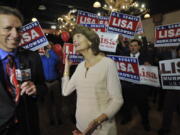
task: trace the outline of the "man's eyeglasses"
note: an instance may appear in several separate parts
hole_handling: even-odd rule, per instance
[[[0,25],[0,29],[3,29],[7,32],[9,32],[13,30],[13,28],[15,28],[17,32],[21,32],[22,31],[22,27],[11,27],[13,26],[1,27]]]

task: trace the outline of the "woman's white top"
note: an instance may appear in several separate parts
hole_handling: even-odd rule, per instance
[[[76,70],[72,76],[70,80],[69,81],[69,77],[63,77],[62,80],[62,94],[65,96],[71,94],[75,89],[77,93],[76,116],[76,120],[77,122],[76,124],[77,128],[81,131],[83,131],[87,128],[89,123],[103,113],[107,115],[110,120],[118,111],[122,105],[123,104],[123,100],[121,86],[115,62],[111,59],[106,57],[103,57],[98,63],[88,69],[85,66],[85,61],[81,62],[77,67]]]

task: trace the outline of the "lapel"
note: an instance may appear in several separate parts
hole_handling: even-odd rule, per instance
[[[143,54],[145,53],[140,52],[140,54],[138,58],[140,66],[141,65],[143,65],[145,61],[147,58],[148,57]]]

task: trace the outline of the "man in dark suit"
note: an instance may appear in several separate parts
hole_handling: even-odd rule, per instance
[[[180,91],[178,90],[167,89],[165,90],[161,90],[166,92],[165,94],[163,110],[162,119],[161,127],[158,131],[158,134],[161,135],[169,135],[171,133],[173,120],[173,113],[176,111],[180,111],[177,109],[180,109],[180,108],[177,107],[180,107]],[[180,58],[180,44],[176,49],[176,58]],[[168,58],[171,59],[173,58]]]
[[[138,84],[122,81],[122,89],[124,100],[124,104],[122,108],[122,112],[123,118],[121,122],[122,124],[126,124],[127,122],[131,120],[132,116],[132,110],[134,106],[136,106],[140,114],[142,120],[142,124],[145,130],[148,131],[150,130],[150,126],[149,122],[148,113],[149,108],[148,101],[148,93],[149,89],[148,86]],[[138,58],[140,66],[141,65],[150,65],[151,62],[150,61],[148,56],[145,52],[141,52],[141,42],[138,40],[135,39],[131,40],[129,47],[130,53],[129,52],[126,56],[134,57]]]
[[[38,111],[36,103],[37,97],[41,93],[46,90],[46,85],[44,84],[44,80],[41,61],[39,56],[37,53],[26,50],[18,46],[21,38],[20,30],[23,23],[23,18],[19,11],[10,7],[0,6],[0,135],[39,135],[38,115]],[[25,63],[27,65],[28,63],[28,68],[31,72],[31,79],[20,82],[17,82],[17,79],[10,76],[7,71],[7,65],[10,60],[7,58],[11,57],[11,61],[13,60],[14,65],[15,65],[13,69],[17,68],[20,65]],[[17,74],[13,74],[14,76]]]

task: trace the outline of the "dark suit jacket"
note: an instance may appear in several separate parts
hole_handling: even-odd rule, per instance
[[[138,97],[144,98],[142,97],[146,98],[149,93],[148,91],[150,90],[145,90],[143,89],[148,89],[148,86],[143,85],[139,84],[137,84],[125,81],[121,81],[122,85],[123,90],[122,88],[122,90],[124,97],[127,97],[131,99],[137,98],[135,99],[141,99]],[[146,62],[150,62],[148,63],[152,64],[152,61],[147,53],[148,52],[143,51],[140,51],[140,54],[138,58],[139,64],[140,65],[142,65]],[[130,56],[130,53],[127,53],[126,56]],[[137,90],[134,89],[138,88],[137,89]]]
[[[139,62],[139,65],[143,65],[145,62],[149,62],[151,65],[152,61],[149,56],[149,54],[145,51],[140,51],[140,54],[138,58]],[[130,53],[129,53],[127,54],[126,55],[126,56],[130,56]]]
[[[20,62],[24,62],[29,63],[30,68],[31,70],[31,74],[32,80],[36,85],[37,91],[37,95],[36,97],[30,96],[21,96],[20,100],[18,105],[16,105],[10,97],[10,96],[5,86],[5,81],[2,74],[1,76],[0,77],[0,135],[1,133],[2,127],[7,124],[12,118],[15,114],[18,118],[20,122],[20,126],[21,126],[24,133],[28,135],[39,135],[39,131],[38,114],[38,109],[36,104],[37,96],[43,94],[47,89],[47,88],[44,82],[43,70],[42,67],[41,60],[38,54],[34,52],[20,48],[19,48],[17,52],[17,56],[19,57],[20,61]],[[3,67],[2,63],[0,63],[0,67],[1,73],[2,73]]]

